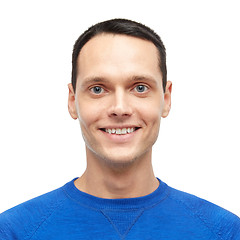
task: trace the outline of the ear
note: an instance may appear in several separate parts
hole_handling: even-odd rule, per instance
[[[171,107],[171,97],[172,87],[172,83],[171,81],[167,81],[166,87],[164,95],[164,106],[163,110],[162,115],[163,118],[167,117],[170,111]]]
[[[68,85],[69,92],[68,101],[68,110],[70,114],[73,119],[77,119],[78,118],[76,109],[75,100],[75,95],[72,84],[70,82]]]

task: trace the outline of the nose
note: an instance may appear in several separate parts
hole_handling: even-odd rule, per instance
[[[128,94],[123,91],[125,90],[119,89],[115,91],[115,92],[110,100],[111,101],[110,106],[108,112],[109,117],[121,118],[128,117],[132,115],[132,111],[131,102],[129,101]]]

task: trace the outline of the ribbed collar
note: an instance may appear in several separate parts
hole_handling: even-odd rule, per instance
[[[159,179],[158,178],[159,183],[160,183],[158,188],[155,191],[148,195],[141,197],[134,198],[114,199],[108,199],[96,197],[81,191],[77,189],[74,183],[74,181],[78,178],[74,179],[63,186],[63,189],[67,194],[70,198],[79,204],[88,207],[96,209],[136,209],[145,208],[143,209],[149,208],[159,203],[163,200],[168,196],[169,188],[166,184]]]

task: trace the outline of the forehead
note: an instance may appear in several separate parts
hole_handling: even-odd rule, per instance
[[[158,51],[156,47],[152,42],[131,36],[115,34],[102,34],[94,37],[85,44],[80,52],[77,63],[78,67],[78,78],[82,79],[86,77],[90,74],[101,75],[107,75],[105,74],[122,76],[132,74],[154,75],[158,78],[161,74],[159,66],[159,56]]]

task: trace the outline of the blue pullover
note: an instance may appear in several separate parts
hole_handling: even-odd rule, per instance
[[[240,240],[240,219],[235,215],[209,202],[192,195],[177,190],[170,187],[161,180],[159,187],[152,193],[146,196],[136,198],[120,199],[106,199],[95,197],[80,191],[74,186],[74,179],[62,187],[51,192],[21,204],[5,212],[0,215],[0,240],[78,240],[82,239],[87,240],[151,240],[149,239],[159,240]]]

